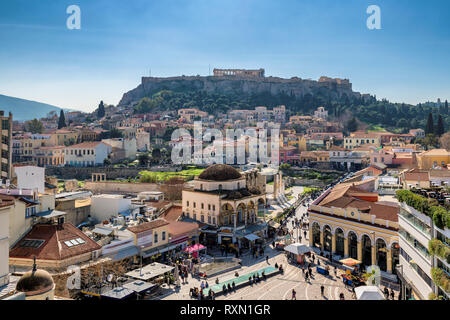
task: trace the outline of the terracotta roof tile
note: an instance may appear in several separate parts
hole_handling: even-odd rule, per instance
[[[134,233],[139,233],[143,232],[157,228],[164,226],[169,224],[169,222],[163,219],[157,219],[150,222],[143,223],[137,226],[126,228],[130,231]]]
[[[62,260],[79,255],[101,249],[101,246],[91,239],[76,227],[69,223],[64,223],[59,227],[58,225],[38,224],[33,227],[31,231],[22,238],[14,247],[10,252],[10,257],[32,259],[35,255],[37,259],[46,260]],[[44,240],[44,243],[38,248],[25,247],[21,246],[22,241],[27,239],[32,240]],[[69,247],[65,244],[65,241],[81,238],[86,242]]]

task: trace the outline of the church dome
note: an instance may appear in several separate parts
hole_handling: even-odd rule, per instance
[[[16,288],[17,291],[23,292],[27,295],[38,295],[49,291],[54,288],[54,282],[52,277],[47,271],[38,269],[38,270],[33,269],[33,270],[26,273],[21,277],[17,283]]]
[[[240,173],[235,169],[232,167],[228,165],[222,164],[215,164],[209,167],[200,174],[198,178],[204,180],[222,181],[231,180],[237,179],[242,177],[241,173]]]

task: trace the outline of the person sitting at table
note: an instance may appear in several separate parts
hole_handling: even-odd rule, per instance
[[[233,280],[232,285],[233,291],[236,291],[236,286],[234,281]]]
[[[236,271],[235,273],[235,277],[239,277],[239,273]]]
[[[275,268],[278,268],[278,264],[276,262],[275,264]]]
[[[226,285],[224,284],[222,288],[224,293],[226,293],[227,289]]]
[[[252,284],[252,279],[250,275],[248,279],[250,284]]]
[[[219,284],[219,280],[220,279],[216,278],[215,283],[218,284]]]

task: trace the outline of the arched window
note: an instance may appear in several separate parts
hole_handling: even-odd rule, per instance
[[[313,246],[317,246],[320,247],[320,227],[318,223],[314,222],[312,226],[312,234]]]
[[[342,257],[344,256],[344,233],[342,229],[338,228],[335,232],[336,250],[336,254]]]
[[[324,239],[323,237],[324,244],[323,242],[324,247],[324,251],[326,251],[331,252],[332,246],[332,236],[331,229],[328,225],[324,227]]]
[[[396,267],[399,263],[399,259],[400,247],[398,243],[393,243],[391,247],[392,263],[392,272],[395,273],[396,273]]]
[[[357,236],[354,232],[350,231],[348,235],[348,247],[349,256],[354,259],[357,259],[357,245],[358,243]]]
[[[372,265],[372,257],[371,246],[372,248],[371,240],[368,235],[363,235],[362,240],[362,261],[364,265],[368,266]]]
[[[376,244],[376,258],[377,264],[381,271],[387,271],[387,250],[385,241],[382,239],[377,239]]]

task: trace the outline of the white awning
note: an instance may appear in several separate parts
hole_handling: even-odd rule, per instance
[[[382,291],[376,286],[361,286],[355,288],[355,293],[358,301],[359,300],[385,300],[385,297]]]
[[[248,234],[250,235],[246,235],[244,238],[248,239],[250,241],[254,241],[258,239],[260,239],[260,237],[256,235],[252,234]]]
[[[285,247],[284,250],[297,255],[302,255],[306,253],[311,252],[312,250],[309,246],[298,243],[293,243],[295,244],[291,244]]]

